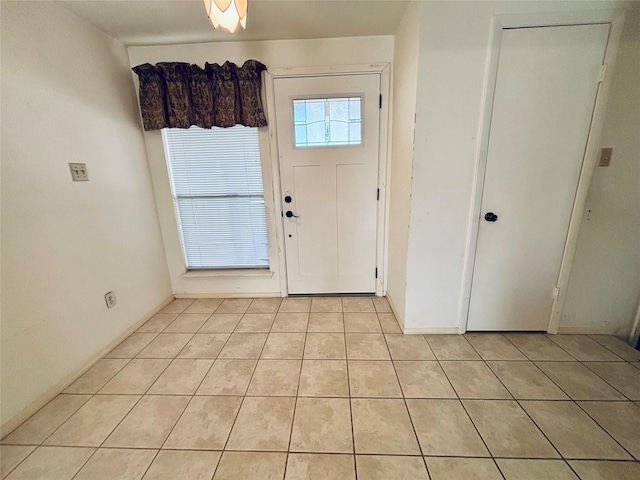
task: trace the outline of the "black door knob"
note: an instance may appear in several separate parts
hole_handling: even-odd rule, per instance
[[[298,216],[293,213],[293,212],[289,210],[285,214],[287,218],[293,218],[291,217],[299,218]]]
[[[486,221],[491,222],[496,222],[498,218],[498,216],[492,212],[487,212],[484,217]]]
[[[287,203],[291,203],[292,201],[292,197],[290,196],[285,196],[284,201]]]

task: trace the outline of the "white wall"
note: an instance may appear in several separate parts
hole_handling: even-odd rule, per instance
[[[364,64],[392,62],[393,56],[393,36],[373,37],[336,38],[328,39],[214,43],[160,46],[129,47],[130,63],[132,67],[144,63],[154,64],[163,61],[177,61],[193,63],[204,66],[205,62],[222,64],[226,59],[239,65],[248,59],[256,59],[271,69],[277,68]],[[185,268],[172,203],[160,131],[145,132],[145,139],[152,176],[173,291],[178,295],[281,295],[280,268],[277,249],[273,236],[274,229],[279,228],[279,219],[274,211],[272,179],[269,175],[272,165],[269,155],[269,139],[266,126],[261,133],[263,167],[267,180],[265,191],[265,203],[267,207],[267,219],[272,235],[270,239],[270,255],[271,273],[266,275],[250,276],[211,274],[207,276],[184,276]],[[267,111],[270,123],[274,121],[272,114]]]
[[[1,366],[2,388],[1,417],[5,425],[30,405],[52,393],[94,359],[109,344],[166,300],[171,294],[134,91],[125,47],[52,2],[2,2],[1,48],[2,60],[2,313]],[[90,181],[76,184],[71,181],[68,162],[86,162]],[[117,295],[117,305],[108,311],[102,295],[112,289]]]
[[[630,330],[630,319],[634,318],[640,294],[640,12],[640,5],[626,15],[624,32],[619,51],[602,138],[601,146],[615,148],[610,167],[597,167],[591,185],[566,299],[561,318],[561,329],[603,330],[626,337]]]
[[[450,329],[459,327],[461,307],[467,299],[462,298],[466,247],[471,232],[469,228],[478,145],[491,27],[492,15],[503,14],[585,10],[611,7],[614,2],[420,2],[421,23],[419,55],[416,136],[414,159],[408,256],[405,328],[431,328]],[[638,293],[637,277],[628,275],[616,283],[628,291]],[[637,237],[630,237],[628,229],[620,242],[636,243]],[[633,146],[622,147],[628,140],[620,138],[618,152]],[[611,273],[618,269],[616,265],[609,264],[605,266]]]
[[[394,41],[394,65],[393,88],[394,108],[392,116],[392,156],[391,161],[389,223],[387,283],[387,295],[401,323],[405,317],[407,254],[409,231],[409,217],[411,196],[414,137],[414,126],[416,107],[419,41],[420,29],[418,3],[412,2],[408,7],[397,29]]]

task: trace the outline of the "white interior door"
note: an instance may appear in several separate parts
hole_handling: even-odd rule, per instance
[[[609,30],[609,24],[507,29],[503,31],[492,114],[480,221],[467,328],[471,330],[547,330],[575,196],[593,111]]]
[[[288,292],[292,294],[331,293],[375,293],[379,114],[380,76],[376,74],[352,74],[346,75],[282,78],[274,79],[276,115],[282,198]]]

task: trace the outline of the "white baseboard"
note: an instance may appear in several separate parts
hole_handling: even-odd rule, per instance
[[[457,335],[460,334],[458,327],[444,327],[440,328],[404,328],[403,333],[407,335],[426,334],[453,334]]]
[[[0,438],[2,438],[11,432],[35,413],[43,407],[92,367],[108,353],[139,328],[175,298],[172,294],[150,313],[144,316],[137,322],[102,349],[92,360],[81,369],[67,376],[44,393],[13,417],[0,426]]]
[[[587,335],[591,334],[610,335],[620,335],[619,330],[614,328],[596,328],[574,327],[566,327],[560,326],[558,329],[558,334],[570,334]]]
[[[284,296],[279,292],[241,293],[202,293],[198,294],[184,293],[176,293],[175,298],[197,299],[198,298],[269,298],[280,297]]]

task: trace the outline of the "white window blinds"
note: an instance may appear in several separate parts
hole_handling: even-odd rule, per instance
[[[230,128],[203,129],[196,127],[185,129],[164,128],[162,133],[176,216],[186,263],[188,269],[265,268],[269,267],[262,175],[257,128],[236,125]]]

